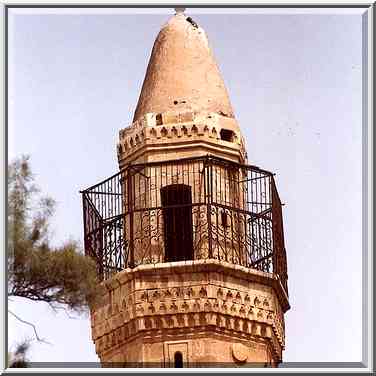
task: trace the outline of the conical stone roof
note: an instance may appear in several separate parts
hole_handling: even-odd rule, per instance
[[[135,112],[133,121],[137,121],[141,117],[147,113],[161,113],[169,111],[202,111],[215,112],[228,117],[234,118],[233,111],[226,88],[213,55],[209,47],[208,40],[204,31],[190,18],[183,14],[178,13],[169,20],[162,28],[155,41],[146,73],[138,103]]]

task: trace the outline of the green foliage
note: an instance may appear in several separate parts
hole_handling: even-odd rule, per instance
[[[97,283],[95,265],[93,261],[81,253],[77,242],[70,240],[59,247],[52,247],[49,240],[49,224],[54,211],[55,203],[50,197],[41,197],[39,189],[34,183],[34,178],[31,172],[28,157],[21,157],[10,164],[8,172],[8,270],[9,276],[8,295],[22,297],[37,301],[43,301],[48,303],[53,307],[63,304],[71,310],[80,312],[86,310],[88,305],[94,302]]]
[[[14,352],[8,353],[8,362],[9,368],[26,368],[28,367],[28,363],[29,361],[27,357],[27,353],[30,347],[30,341],[26,340],[16,346],[16,348]]]

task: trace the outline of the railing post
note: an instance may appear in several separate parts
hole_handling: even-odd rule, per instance
[[[105,272],[108,273],[108,268],[105,269],[103,260],[104,242],[105,242],[104,235],[104,226],[102,218],[100,221],[99,229],[100,227],[99,236],[100,240],[99,241],[100,245],[99,246],[99,253],[97,257],[99,258],[99,274],[103,280],[107,278],[107,275],[105,275]],[[106,266],[107,268],[107,263]]]
[[[279,274],[279,238],[279,229],[277,223],[278,219],[277,218],[278,215],[277,210],[277,199],[275,189],[275,184],[274,179],[271,175],[270,180],[272,196],[272,227],[273,249],[272,261],[273,267],[273,273],[278,274]]]
[[[134,268],[134,221],[133,200],[133,195],[132,176],[128,167],[127,180],[127,189],[128,201],[127,201],[129,217],[129,242],[130,260],[129,264],[130,268]]]
[[[82,196],[83,216],[84,234],[84,247],[85,255],[88,256],[87,235],[87,210],[85,193],[83,191],[82,194],[81,192]]]
[[[272,189],[272,213],[273,245],[273,273],[278,274],[281,280],[283,286],[288,294],[287,279],[287,269],[286,252],[284,242],[283,220],[282,213],[282,207],[281,203],[276,187],[275,182],[273,177],[271,177]]]
[[[103,222],[102,218],[85,192],[82,192],[83,206],[84,237],[84,243],[85,255],[90,257],[95,260],[98,275],[101,280],[105,279],[104,271],[103,258],[103,246],[104,242],[103,231]],[[88,236],[92,237],[91,244],[89,241]]]
[[[212,227],[211,214],[212,192],[212,161],[207,156],[207,186],[206,184],[207,192],[207,212],[208,234],[208,258],[211,259],[213,258],[212,243]]]

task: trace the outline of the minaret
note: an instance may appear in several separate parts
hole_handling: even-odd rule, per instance
[[[132,126],[121,131],[118,152],[120,169],[130,163],[166,160],[211,154],[242,163],[245,161],[244,142],[231,105],[227,91],[211,50],[204,30],[188,17],[179,12],[164,25],[156,38],[135,112]]]
[[[91,309],[92,337],[101,363],[116,362],[118,366],[190,367],[231,366],[237,367],[258,366],[276,366],[281,362],[285,341],[284,314],[289,308],[287,285],[287,271],[283,232],[281,205],[272,173],[247,164],[244,140],[230,102],[229,96],[204,31],[195,21],[178,8],[175,15],[163,26],[155,41],[132,124],[120,132],[117,150],[120,172],[83,192],[85,239],[85,253],[96,261],[99,277],[102,281],[98,289],[99,300]]]

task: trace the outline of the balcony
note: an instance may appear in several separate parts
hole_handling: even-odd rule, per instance
[[[95,260],[99,277],[103,280],[122,270],[144,264],[209,259],[215,259],[278,275],[287,294],[287,268],[283,229],[281,204],[272,173],[253,166],[237,164],[217,157],[206,156],[179,160],[130,165],[115,175],[81,192],[83,201],[84,231],[85,254]]]

